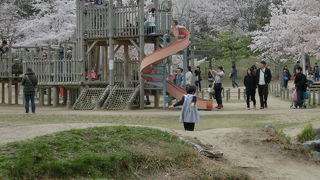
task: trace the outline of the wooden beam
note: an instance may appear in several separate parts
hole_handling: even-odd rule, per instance
[[[123,45],[119,45],[115,48],[114,53],[118,53],[117,52],[121,47]]]
[[[124,65],[124,87],[127,88],[128,88],[129,72],[128,73],[129,69],[129,47],[130,46],[126,45],[125,44],[124,49],[125,60]]]
[[[130,40],[131,44],[137,49],[139,53],[141,53],[141,49],[137,43],[131,39]],[[143,55],[146,56],[146,55],[143,51]]]
[[[2,96],[1,97],[2,101],[0,102],[3,104],[5,104],[5,82],[2,82],[1,91]]]
[[[92,45],[91,43],[91,45],[88,50],[87,49],[86,55],[88,55],[97,43],[99,41],[95,40],[93,43]]]

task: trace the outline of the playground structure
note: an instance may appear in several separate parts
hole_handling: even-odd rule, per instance
[[[164,103],[163,107],[174,98],[181,98],[185,91],[167,80],[170,66],[167,58],[189,47],[189,32],[183,28],[173,28],[173,33],[177,39],[170,44],[172,13],[171,0],[154,0],[151,11],[145,12],[145,6],[144,1],[137,1],[124,5],[115,4],[113,0],[103,1],[98,4],[80,0],[76,0],[76,29],[73,37],[67,42],[56,45],[16,47],[12,46],[6,54],[0,57],[0,80],[2,84],[2,103],[5,103],[5,87],[7,83],[7,92],[8,104],[12,104],[12,85],[15,85],[15,103],[18,104],[19,84],[26,67],[32,67],[38,78],[39,104],[56,107],[60,104],[79,110],[105,109],[116,110],[130,108],[134,105],[143,109],[145,105],[145,96],[154,96],[154,104],[156,108],[160,107],[160,92],[162,92]],[[212,102],[201,99],[198,102],[200,109],[212,109]],[[145,55],[145,44],[153,44],[155,52],[148,56]],[[138,58],[130,57],[129,51],[133,49],[138,53]],[[119,51],[123,51],[124,59],[119,59],[114,56]],[[184,68],[188,63],[188,58],[184,57]]]

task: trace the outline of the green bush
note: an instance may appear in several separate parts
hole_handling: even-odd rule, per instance
[[[314,129],[313,128],[312,124],[308,124],[303,130],[297,137],[297,140],[302,143],[307,141],[314,140],[315,136],[316,138],[316,133]]]

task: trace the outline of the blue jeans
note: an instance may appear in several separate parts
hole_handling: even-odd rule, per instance
[[[216,83],[214,87],[215,93],[215,98],[218,105],[222,105],[222,93],[221,95],[222,91],[222,84],[221,83],[217,83],[217,85]]]
[[[297,91],[297,100],[295,104],[295,107],[299,107],[302,108],[303,104],[303,97],[304,91],[298,90]]]
[[[25,103],[24,101],[25,105],[25,113],[29,113],[29,104],[31,100],[31,105],[32,113],[35,113],[36,109],[35,100],[35,94],[34,92],[32,93],[25,93],[24,95]]]
[[[232,77],[232,84],[233,88],[239,87],[238,83],[236,82],[236,78],[234,77]]]

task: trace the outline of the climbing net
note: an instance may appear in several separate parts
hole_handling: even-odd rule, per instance
[[[73,109],[78,110],[92,110],[96,108],[98,103],[101,98],[101,97],[106,90],[106,88],[85,88],[81,93],[79,97],[75,103],[73,107]]]
[[[135,88],[130,88],[114,87],[111,91],[108,97],[103,106],[104,109],[113,110],[122,110],[127,108],[131,105],[133,100],[137,95],[139,91],[139,87]]]

